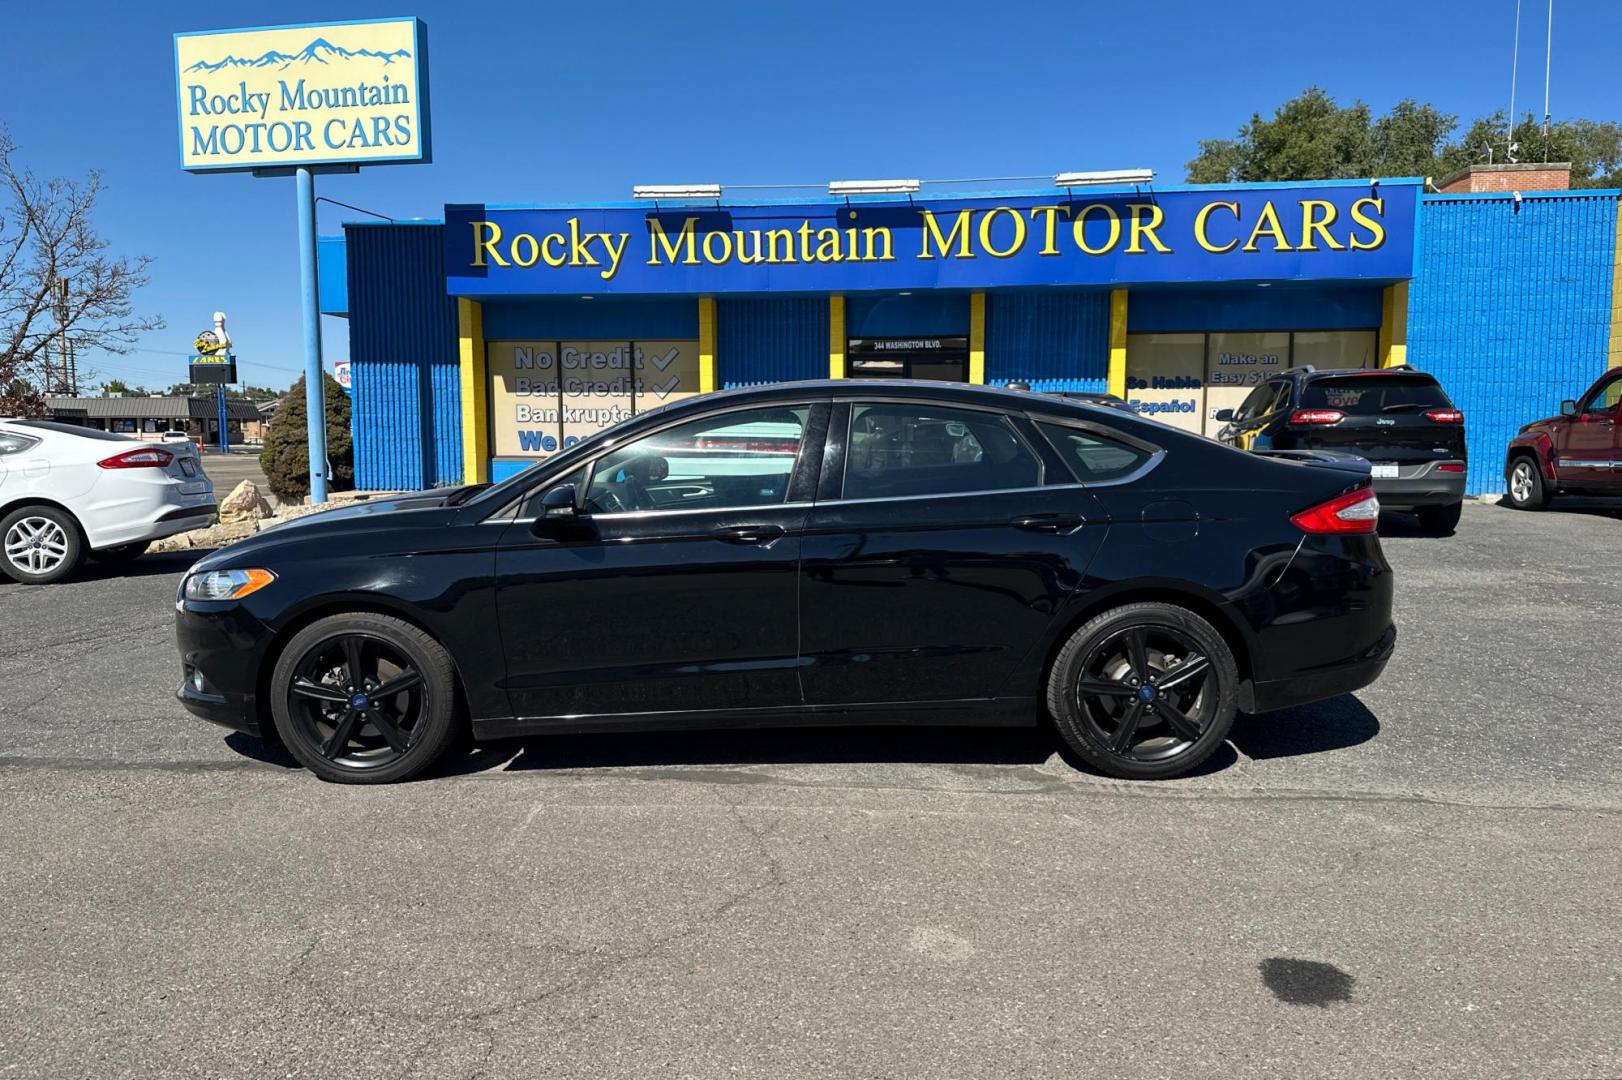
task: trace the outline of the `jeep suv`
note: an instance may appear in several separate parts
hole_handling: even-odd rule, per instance
[[[1535,509],[1544,506],[1551,495],[1565,492],[1598,495],[1622,495],[1622,366],[1605,372],[1580,399],[1563,400],[1560,415],[1526,424],[1509,444],[1505,467],[1508,503],[1520,509]]]
[[[1309,366],[1283,371],[1257,386],[1235,410],[1219,410],[1213,418],[1225,423],[1216,438],[1241,449],[1338,451],[1356,454],[1370,461],[1373,486],[1383,506],[1415,509],[1425,530],[1450,533],[1459,520],[1466,479],[1465,419],[1433,376],[1405,366],[1376,369],[1316,369]]]

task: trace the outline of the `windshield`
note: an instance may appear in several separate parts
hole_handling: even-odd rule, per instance
[[[1305,409],[1333,409],[1349,415],[1363,416],[1451,407],[1451,403],[1438,383],[1428,377],[1365,375],[1354,375],[1312,381],[1303,388],[1299,407]]]
[[[531,470],[538,465],[548,465],[573,460],[592,451],[615,437],[624,422],[603,429],[581,440],[562,452],[536,461],[510,476],[477,492],[476,497],[463,500],[468,502],[501,501],[524,485]],[[646,416],[657,410],[650,410],[637,416]]]

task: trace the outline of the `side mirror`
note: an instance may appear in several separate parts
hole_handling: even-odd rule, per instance
[[[578,519],[578,510],[576,504],[576,490],[574,484],[561,484],[546,491],[541,497],[538,512],[531,526],[531,531],[538,535],[543,535],[560,525],[572,523]]]
[[[1577,405],[1575,400],[1571,399],[1566,399],[1561,402],[1560,411],[1563,416],[1574,416],[1577,412]]]
[[[1230,408],[1225,408],[1216,411],[1213,416],[1214,420],[1220,422],[1227,423],[1232,421],[1234,417],[1234,410]]]

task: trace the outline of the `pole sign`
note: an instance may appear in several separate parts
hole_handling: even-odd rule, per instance
[[[1281,280],[1396,280],[1411,277],[1418,181],[1354,181],[1233,190],[1219,187],[928,200],[877,200],[769,205],[620,206],[595,208],[504,208],[454,204],[446,206],[444,237],[449,292],[456,295],[694,294],[1058,286]]]
[[[207,171],[430,161],[428,132],[426,38],[424,25],[414,17],[397,19],[179,33],[174,38],[181,160],[186,170]]]

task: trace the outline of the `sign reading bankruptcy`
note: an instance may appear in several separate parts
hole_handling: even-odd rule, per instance
[[[878,200],[766,206],[561,209],[498,209],[475,205],[447,205],[445,237],[449,291],[456,295],[761,292],[1264,280],[1392,280],[1410,277],[1418,183],[1359,182],[1232,190],[1220,188],[948,200]]]
[[[174,36],[182,166],[197,171],[428,161],[425,31],[419,19],[399,19],[184,33]]]

